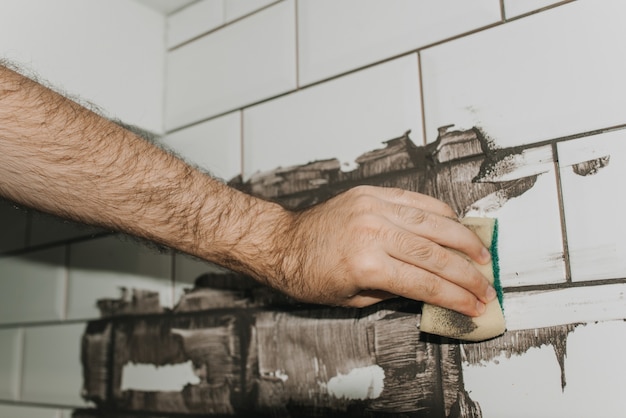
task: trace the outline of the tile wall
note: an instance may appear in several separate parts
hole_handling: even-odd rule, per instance
[[[618,0],[593,1],[501,0],[462,1],[286,0],[279,1],[199,0],[167,17],[164,144],[191,162],[225,180],[321,159],[338,158],[346,169],[353,169],[355,157],[409,131],[417,146],[434,141],[441,126],[453,124],[460,129],[479,127],[494,147],[516,150],[517,169],[501,175],[509,180],[536,175],[532,189],[500,206],[486,199],[468,210],[470,214],[497,216],[501,226],[500,249],[508,330],[521,330],[580,323],[567,341],[567,360],[561,369],[551,345],[463,366],[466,386],[481,406],[485,417],[528,416],[617,416],[624,413],[620,395],[625,389],[626,364],[620,349],[626,341],[626,264],[624,255],[621,182],[626,172],[626,93],[626,59],[618,52],[625,35],[626,4]],[[197,275],[214,267],[175,254],[155,252],[133,241],[32,214],[6,203],[0,203],[0,275],[0,416],[57,417],[85,404],[80,397],[81,374],[79,348],[85,321],[99,317],[96,299],[120,297],[120,286],[135,286],[157,292],[162,305],[170,306]]]

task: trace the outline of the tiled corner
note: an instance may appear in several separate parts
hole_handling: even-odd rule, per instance
[[[332,0],[317,0],[313,1],[299,1],[298,7],[299,71],[301,86],[316,81],[379,61],[497,22],[501,20],[500,0],[465,1],[461,0],[447,0],[432,2],[424,2],[407,0],[395,1],[392,5],[381,1],[344,0],[339,2]]]
[[[0,399],[11,400],[17,400],[19,396],[19,388],[21,375],[22,355],[22,330],[19,328],[0,329]]]
[[[171,51],[167,56],[166,99],[165,121],[166,130],[170,130],[295,89],[296,85],[295,5],[293,0],[287,0],[225,27],[191,43]]]
[[[537,148],[530,149],[517,156],[519,168],[509,173],[503,174],[501,178],[493,177],[486,180],[496,182],[505,180],[518,182],[517,187],[526,182],[525,192],[517,196],[497,192],[476,202],[467,215],[492,217],[498,219],[498,250],[501,282],[504,287],[565,282],[565,266],[563,252],[563,241],[553,158],[551,145]]]
[[[9,418],[60,418],[71,417],[71,414],[65,415],[61,415],[63,412],[53,408],[38,407],[17,405],[6,405],[0,404],[0,416]]]
[[[619,278],[626,278],[626,244],[623,239],[626,234],[626,225],[622,220],[626,198],[621,191],[626,177],[626,130],[612,132],[564,142],[558,144],[559,162],[572,277],[572,281]]]
[[[85,326],[84,322],[71,324],[29,327],[24,328],[24,342],[22,392],[22,401],[69,406],[81,406],[85,404],[80,395],[83,381],[81,361],[81,341]]]
[[[241,174],[241,112],[237,111],[169,134],[160,141],[187,161],[211,173],[212,175],[227,181]]]
[[[8,257],[0,257],[0,323],[22,323],[32,321],[45,321],[62,319],[64,313],[66,268],[66,246],[60,246],[52,248]]]
[[[171,48],[202,34],[216,28],[224,23],[224,4],[223,0],[202,0],[189,5],[167,17],[167,47]]]
[[[463,128],[479,126],[489,132],[495,145],[502,147],[515,146],[577,134],[624,123],[623,109],[626,105],[626,79],[622,76],[626,71],[626,61],[615,51],[615,39],[626,38],[626,28],[621,17],[626,13],[626,3],[614,1],[601,2],[582,0],[573,2],[421,51],[425,120],[428,141],[435,141],[438,127],[453,124]]]
[[[0,202],[0,228],[2,232],[0,235],[0,253],[8,251],[21,249],[26,246],[28,214],[24,209],[20,209],[10,202],[2,199]]]
[[[546,345],[513,355],[504,352],[494,360],[477,364],[463,364],[463,378],[466,389],[474,401],[479,402],[484,417],[557,417],[588,416],[607,417],[622,416],[624,411],[623,399],[624,387],[623,375],[626,371],[626,358],[623,354],[623,340],[614,342],[616,336],[626,335],[626,321],[611,321],[586,324],[575,328],[573,332],[566,337],[565,346],[560,348],[566,353],[563,365],[559,366],[553,345]],[[562,372],[565,383],[563,387]]]
[[[509,19],[515,17],[538,10],[542,8],[546,7],[562,2],[562,0],[504,0],[504,10],[506,19]]]
[[[31,226],[29,232],[29,245],[34,246],[51,243],[65,241],[77,238],[86,237],[101,232],[95,227],[89,226],[66,220],[53,216],[41,213],[33,213],[31,219]]]
[[[121,288],[146,290],[158,292],[162,307],[172,307],[172,293],[171,272],[172,254],[162,254],[127,238],[111,236],[70,245],[69,268],[68,299],[67,316],[71,319],[99,318],[100,314],[96,304],[99,299],[119,299],[121,295]]]
[[[229,22],[254,12],[258,10],[271,4],[276,2],[276,0],[224,0],[225,16],[227,22]]]
[[[281,167],[304,164],[316,160],[336,158],[342,163],[348,164],[347,168],[353,169],[357,157],[367,151],[384,147],[383,141],[398,137],[408,130],[412,130],[411,136],[417,144],[421,143],[422,129],[417,57],[413,54],[320,84],[244,110],[243,116],[244,154],[244,177]]]

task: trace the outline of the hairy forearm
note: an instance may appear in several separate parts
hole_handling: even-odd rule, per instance
[[[241,193],[204,174],[156,146],[64,97],[0,65],[0,194],[22,204],[78,221],[137,235],[261,278],[280,275],[275,254],[281,250],[265,238],[287,225],[289,214],[278,206]]]

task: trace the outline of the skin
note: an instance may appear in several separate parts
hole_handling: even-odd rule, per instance
[[[128,233],[151,240],[249,275],[299,300],[324,304],[363,307],[391,297],[401,296],[449,308],[471,316],[480,315],[496,294],[486,280],[467,259],[449,250],[456,249],[482,265],[490,261],[489,252],[475,235],[459,223],[451,207],[431,197],[397,189],[359,186],[305,211],[291,212],[274,203],[244,194],[201,172],[133,133],[6,67],[0,65],[0,195],[26,206],[81,222]]]

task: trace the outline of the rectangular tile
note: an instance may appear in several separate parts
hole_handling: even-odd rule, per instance
[[[298,2],[298,40],[300,85],[304,85],[434,43],[453,36],[497,22],[501,20],[500,4],[499,0],[484,0],[468,2],[461,0],[447,0],[434,2],[405,0],[390,2],[351,0],[338,2],[331,0],[317,0]]]
[[[283,93],[296,87],[295,28],[294,0],[288,0],[226,27],[170,52],[167,57],[166,104],[166,129],[170,130],[218,114]]]
[[[129,304],[132,299],[133,290],[156,292],[161,307],[172,307],[171,254],[161,254],[156,251],[136,242],[115,236],[91,240],[71,245],[69,261],[68,318],[77,319],[101,317],[97,304],[99,300],[124,300]]]
[[[57,243],[73,239],[85,237],[101,232],[102,231],[94,227],[70,221],[42,213],[33,213],[31,217],[31,226],[29,230],[28,241],[30,246],[34,246],[52,243]]]
[[[0,229],[2,232],[0,235],[0,253],[24,248],[26,244],[28,215],[26,210],[18,208],[11,202],[1,199],[0,202]]]
[[[189,5],[167,17],[167,47],[171,48],[204,33],[216,28],[224,23],[224,0],[202,0]]]
[[[54,408],[36,407],[23,405],[4,405],[0,404],[0,416],[9,418],[57,418],[61,417],[59,410]]]
[[[607,285],[585,286],[551,290],[547,291],[521,292],[505,292],[504,299],[504,309],[507,327],[509,331],[548,327],[586,322],[626,319],[626,284],[622,283]]]
[[[7,257],[0,257],[0,323],[21,323],[33,321],[45,321],[62,319],[65,307],[65,282],[67,271],[65,266],[66,258],[66,250],[65,245],[53,248]]]
[[[8,328],[0,330],[0,399],[11,400],[17,400],[19,396],[22,362],[22,330],[19,328]]]
[[[366,69],[244,110],[243,118],[244,152],[244,177],[281,167],[303,164],[316,160],[336,158],[348,169],[354,169],[356,158],[364,152],[384,147],[383,142],[400,136],[408,130],[412,130],[411,137],[420,145],[422,128],[417,58],[414,54]]]
[[[511,154],[494,165],[481,168],[489,174],[476,176],[477,181],[482,182],[501,184],[502,188],[473,203],[466,216],[486,216],[498,219],[498,249],[501,280],[503,287],[565,282],[565,267],[563,253],[563,243],[554,165],[551,145],[527,150],[517,154]]]
[[[505,17],[508,19],[532,12],[542,8],[556,4],[562,2],[561,0],[504,0],[504,5]]]
[[[626,226],[623,221],[623,209],[626,202],[626,197],[621,192],[626,174],[626,131],[620,130],[612,132],[564,142],[558,144],[559,162],[572,277],[573,281],[620,278],[626,277],[626,244],[623,238],[626,234]]]
[[[256,11],[272,3],[276,3],[276,0],[224,0],[226,4],[224,4],[226,21],[229,22]]]
[[[28,327],[24,329],[24,360],[22,386],[22,400],[37,403],[79,406],[86,405],[80,396],[82,387],[81,340],[85,327],[84,323],[71,324]]]
[[[623,109],[626,105],[626,79],[622,76],[626,70],[626,62],[616,51],[621,45],[618,40],[626,37],[626,27],[620,17],[626,12],[626,3],[615,1],[599,2],[580,0],[540,13],[421,51],[426,131],[429,142],[435,139],[438,127],[453,124],[460,127],[481,126],[497,146],[508,147],[565,136],[624,123]]]
[[[211,173],[211,174],[227,181],[241,174],[241,112],[237,111],[172,133],[159,140],[167,147],[171,149],[187,161]]]
[[[623,336],[626,332],[626,321],[611,321],[585,324],[577,326],[564,335],[553,334],[544,344],[513,352],[496,349],[493,358],[470,364],[463,362],[463,381],[471,399],[479,403],[484,417],[615,417],[624,415],[623,395],[624,391],[623,375],[626,370],[626,358],[623,354],[623,341],[612,343],[616,336]],[[517,345],[514,340],[511,345]]]

